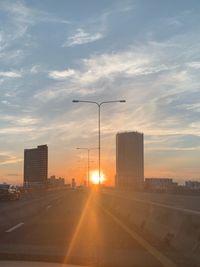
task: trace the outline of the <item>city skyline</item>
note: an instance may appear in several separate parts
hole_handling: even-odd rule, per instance
[[[76,98],[84,100],[99,101],[119,99],[127,99],[126,105],[105,106],[102,110],[102,169],[108,179],[108,183],[113,184],[115,173],[115,133],[123,131],[139,131],[144,133],[145,158],[144,163],[145,177],[199,178],[200,143],[199,104],[200,97],[199,86],[200,53],[199,41],[200,37],[199,20],[200,4],[196,1],[177,1],[162,3],[143,1],[87,1],[88,5],[79,2],[79,11],[76,4],[60,1],[59,5],[54,1],[0,1],[0,23],[3,27],[0,32],[0,86],[1,90],[0,131],[0,180],[8,182],[23,182],[23,149],[44,143],[49,145],[49,176],[55,174],[69,179],[76,176],[80,181],[85,173],[84,168],[75,164],[80,157],[73,147],[97,147],[97,135],[96,108],[92,106],[75,106],[70,102]],[[92,152],[92,169],[97,170],[98,152]]]

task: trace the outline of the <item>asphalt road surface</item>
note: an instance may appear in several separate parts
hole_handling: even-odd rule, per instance
[[[92,266],[120,266],[155,267],[166,266],[173,267],[175,265],[166,259],[163,260],[161,255],[155,251],[151,247],[145,246],[142,242],[138,242],[137,237],[130,233],[112,215],[99,205],[98,200],[97,193],[87,193],[75,190],[65,190],[45,193],[31,194],[22,197],[21,201],[0,201],[0,259],[17,259],[30,260],[57,261]]]

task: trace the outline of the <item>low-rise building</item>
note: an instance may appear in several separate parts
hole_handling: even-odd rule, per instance
[[[178,185],[178,183],[174,182],[173,179],[169,178],[146,178],[145,181],[145,187],[146,189],[157,190],[162,190],[175,189]]]
[[[55,175],[52,176],[51,175],[48,179],[48,185],[51,186],[64,186],[65,184],[65,179],[60,177],[58,178],[57,179]]]
[[[200,181],[192,181],[190,180],[185,182],[185,186],[187,189],[196,190],[200,190]]]

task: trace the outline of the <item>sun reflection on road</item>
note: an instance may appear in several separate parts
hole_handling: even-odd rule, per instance
[[[96,190],[91,190],[88,194],[85,201],[84,205],[74,232],[66,253],[63,264],[69,263],[77,255],[78,258],[86,258],[88,262],[88,260],[95,261],[99,259],[98,252],[98,246],[102,246],[103,242],[103,237],[100,224],[99,226],[98,211],[96,201],[99,194]]]

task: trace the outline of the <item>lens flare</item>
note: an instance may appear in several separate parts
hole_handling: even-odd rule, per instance
[[[98,170],[93,170],[95,171],[91,171],[90,174],[90,179],[91,183],[95,184],[99,184],[99,174]],[[101,172],[100,179],[100,183],[103,183],[106,179],[104,173]]]

